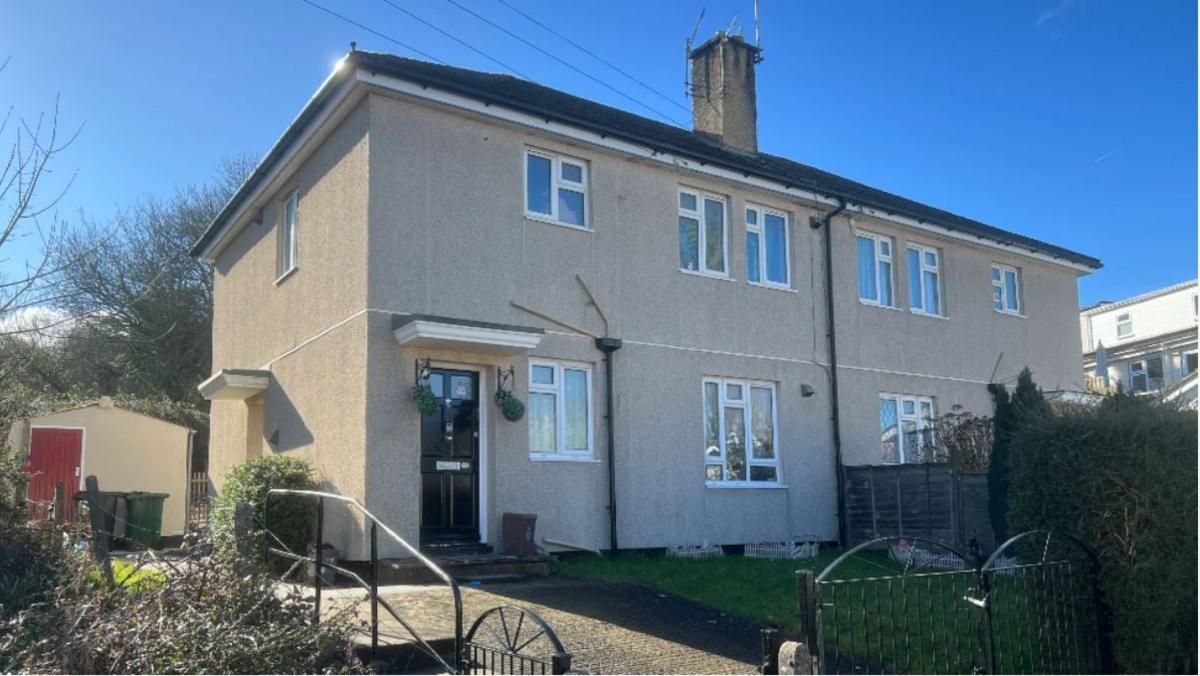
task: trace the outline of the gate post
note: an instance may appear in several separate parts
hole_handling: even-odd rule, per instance
[[[776,665],[779,673],[790,674],[814,674],[820,671],[819,639],[817,586],[814,572],[810,570],[796,570],[797,581],[800,641],[787,641],[779,648]]]
[[[982,648],[984,655],[984,664],[988,674],[997,674],[997,669],[994,638],[994,631],[992,609],[992,592],[990,579],[987,570],[976,569],[977,585],[980,595],[984,617],[982,627]]]

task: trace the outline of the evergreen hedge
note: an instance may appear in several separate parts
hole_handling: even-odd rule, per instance
[[[1007,518],[1013,533],[1037,528],[1073,535],[1094,548],[1101,561],[1101,588],[1112,613],[1112,650],[1118,670],[1139,673],[1195,673],[1197,644],[1197,420],[1195,411],[1184,411],[1128,395],[1114,395],[1095,408],[1077,407],[1026,417],[1005,432],[1009,470]]]
[[[225,549],[234,546],[234,522],[236,505],[243,502],[252,506],[254,519],[252,535],[254,539],[254,551],[261,551],[267,537],[262,528],[269,527],[274,537],[269,537],[271,545],[275,547],[282,545],[296,554],[305,555],[312,544],[315,525],[315,504],[312,500],[293,496],[278,496],[271,499],[269,514],[266,508],[268,491],[272,489],[297,489],[314,490],[318,487],[311,467],[304,461],[290,456],[271,454],[242,463],[232,470],[214,503],[211,519],[211,527],[214,541]]]

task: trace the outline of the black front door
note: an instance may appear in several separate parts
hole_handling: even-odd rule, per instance
[[[439,410],[422,418],[421,453],[422,492],[421,499],[421,540],[423,545],[466,541],[479,542],[479,398],[478,373],[446,369],[430,369],[427,382],[440,403]]]

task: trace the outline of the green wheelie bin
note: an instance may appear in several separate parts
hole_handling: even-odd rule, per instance
[[[127,537],[149,548],[157,548],[161,543],[162,520],[164,503],[170,494],[162,493],[140,492],[131,492],[126,494],[127,508]]]

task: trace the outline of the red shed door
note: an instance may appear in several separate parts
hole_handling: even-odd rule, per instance
[[[74,496],[80,486],[80,472],[83,438],[83,429],[34,428],[31,432],[30,452],[26,470],[30,475],[28,490],[28,500],[32,503],[53,504],[56,484],[61,480],[65,489],[65,518],[73,521],[75,510]],[[44,518],[50,514],[49,507],[31,504],[31,513]]]

